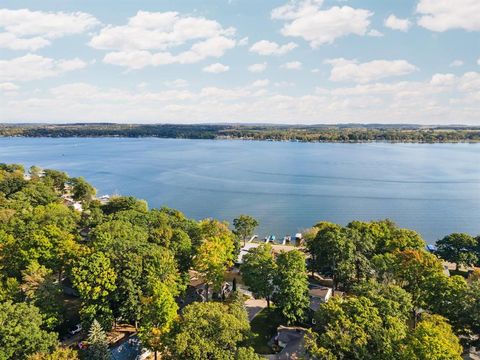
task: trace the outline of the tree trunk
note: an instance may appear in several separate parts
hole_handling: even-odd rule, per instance
[[[270,309],[270,298],[268,295],[266,298],[267,304],[267,308]]]
[[[157,351],[154,351],[154,359],[157,360]]]
[[[206,302],[210,301],[209,300],[209,287],[208,282],[205,287],[206,297]]]

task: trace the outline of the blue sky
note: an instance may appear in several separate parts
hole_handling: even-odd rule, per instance
[[[465,124],[480,125],[480,2],[476,0],[346,0],[254,1],[247,0],[117,1],[37,1],[4,0],[0,6],[0,122],[93,122],[97,121],[151,123],[255,122],[307,124],[324,123],[374,123]]]

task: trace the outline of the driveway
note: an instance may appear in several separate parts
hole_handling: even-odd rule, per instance
[[[254,317],[267,306],[267,304],[266,300],[262,299],[250,299],[246,301],[245,302],[245,306],[248,314],[248,318],[250,322],[251,322]]]

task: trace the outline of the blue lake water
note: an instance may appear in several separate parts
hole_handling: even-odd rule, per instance
[[[99,194],[113,194],[132,195],[147,200],[151,207],[169,206],[183,211],[187,216],[199,219],[213,217],[230,221],[240,213],[250,214],[258,219],[261,225],[257,231],[260,235],[273,234],[279,237],[299,231],[323,220],[345,224],[354,219],[367,220],[390,218],[402,226],[416,230],[430,243],[451,232],[467,232],[475,235],[480,234],[480,144],[389,144],[385,143],[347,144],[161,139],[149,138],[136,139],[114,138],[0,138],[0,162],[14,162],[67,171],[70,176],[83,176],[98,189]]]

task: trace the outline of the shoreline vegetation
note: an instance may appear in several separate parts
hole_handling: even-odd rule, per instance
[[[108,360],[127,347],[144,359],[235,360],[262,360],[261,354],[280,352],[280,358],[327,359],[459,360],[480,344],[480,268],[480,238],[464,233],[453,233],[437,241],[436,247],[427,249],[425,241],[415,231],[401,228],[389,219],[369,222],[353,221],[345,226],[321,221],[297,236],[301,246],[279,248],[268,243],[246,248],[246,241],[252,238],[259,221],[248,215],[239,215],[231,224],[210,218],[197,221],[172,208],[149,208],[147,202],[131,196],[97,197],[95,188],[82,177],[71,178],[65,172],[33,166],[27,172],[21,164],[0,164],[0,337],[0,359],[55,360]],[[445,266],[445,261],[453,264],[452,273]]]
[[[149,137],[182,139],[239,140],[312,142],[351,143],[378,142],[407,143],[480,143],[480,127],[470,126],[439,126],[366,124],[312,125],[270,125],[208,124],[190,125],[168,124],[126,124],[104,123],[77,123],[75,124],[0,124],[0,137],[52,137],[56,138],[77,137],[115,137],[136,138]]]

